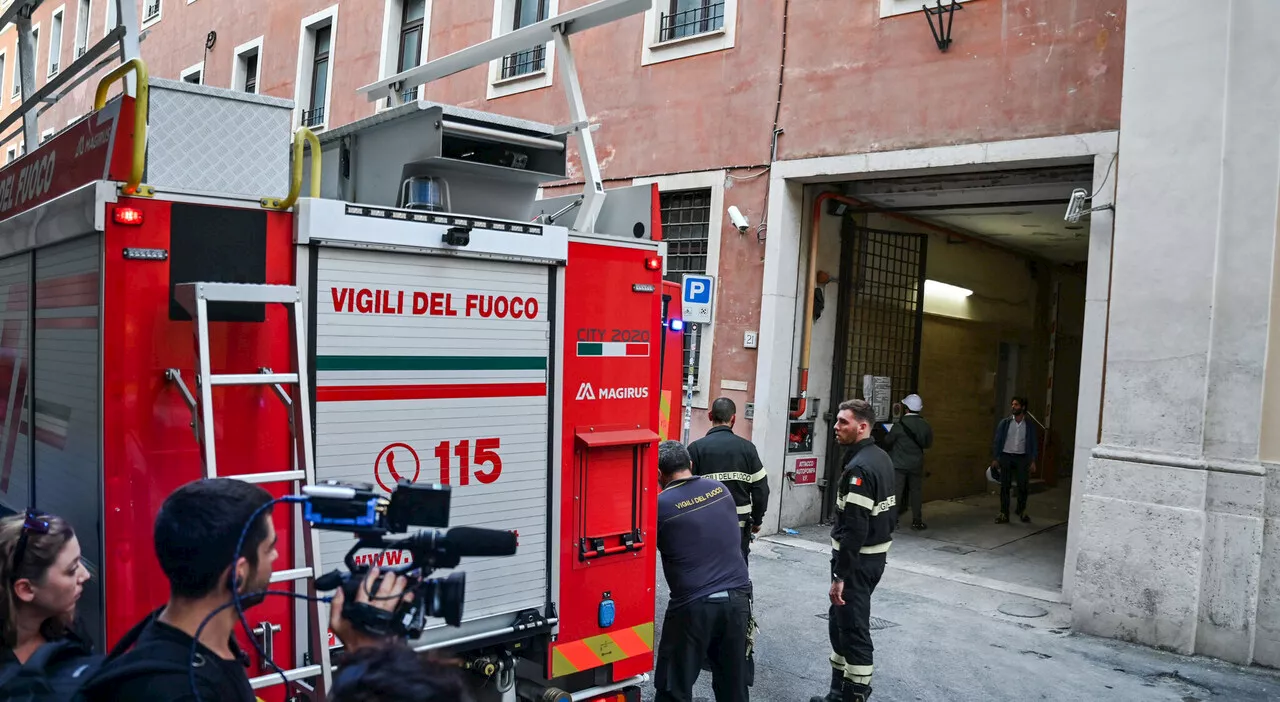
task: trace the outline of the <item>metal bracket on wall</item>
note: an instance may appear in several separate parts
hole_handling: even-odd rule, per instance
[[[926,5],[922,6],[937,46],[941,52],[946,52],[952,41],[951,35],[955,10],[964,8],[955,0],[951,0],[950,4],[944,6],[941,0],[936,0],[936,8],[931,8]],[[933,17],[938,16],[937,26],[935,27]],[[944,29],[943,18],[944,13],[946,17],[946,23]]]

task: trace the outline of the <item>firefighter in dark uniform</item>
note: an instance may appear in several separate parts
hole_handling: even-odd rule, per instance
[[[752,535],[759,532],[767,506],[769,492],[767,474],[752,442],[733,433],[732,429],[736,421],[736,405],[730,398],[720,397],[712,403],[709,414],[712,427],[704,437],[693,442],[688,447],[694,474],[723,483],[733,496],[741,530],[741,548],[744,559],[748,557]]]
[[[824,697],[813,697],[809,702],[865,702],[873,692],[870,686],[873,669],[873,647],[869,627],[871,596],[883,573],[896,521],[895,475],[892,461],[870,436],[876,419],[874,410],[865,400],[850,400],[840,404],[834,429],[839,442],[850,449],[846,465],[838,485],[836,519],[832,531],[832,584],[830,590],[829,635],[833,651],[830,658],[833,670],[830,692]]]
[[[688,451],[679,441],[666,441],[659,445],[659,481],[663,489],[659,496],[657,543],[670,595],[659,642],[655,670],[656,702],[692,702],[692,691],[704,659],[709,659],[716,702],[748,702],[748,658],[751,615],[749,599],[751,584],[744,559],[737,552],[739,532],[733,498],[725,484],[692,474]]]

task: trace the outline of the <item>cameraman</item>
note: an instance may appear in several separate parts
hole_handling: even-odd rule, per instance
[[[231,577],[233,566],[241,594],[264,592],[269,586],[273,563],[277,558],[277,537],[269,510],[263,512],[250,527],[241,553],[234,551],[248,520],[273,498],[262,487],[232,478],[204,479],[184,485],[167,498],[156,517],[154,536],[157,558],[170,584],[169,602],[136,626],[117,645],[85,692],[90,702],[108,702],[150,699],[184,702],[196,700],[190,677],[193,665],[201,702],[256,702],[246,669],[249,661],[233,640],[239,616],[233,606],[214,612],[232,600]],[[330,626],[349,651],[381,643],[357,633],[341,616],[342,595],[340,590],[332,602]],[[406,583],[404,576],[384,577],[375,594],[376,606],[390,611],[397,605]],[[372,568],[358,596],[364,602],[380,571]],[[245,609],[260,603],[266,596],[258,594],[241,599]],[[195,656],[191,657],[194,637],[203,623]]]

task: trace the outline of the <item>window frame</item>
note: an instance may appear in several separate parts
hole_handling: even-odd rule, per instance
[[[61,45],[65,35],[66,21],[65,3],[56,8],[50,16],[51,30],[47,70],[47,77],[51,78],[57,75],[61,67]],[[58,29],[57,42],[53,41],[55,25]]]
[[[10,102],[15,102],[20,100],[21,96],[20,53],[15,43],[14,59],[12,63],[10,82]]]
[[[254,79],[255,91],[251,94],[260,94],[264,36],[260,36],[237,46],[233,51],[233,57],[231,89],[242,92],[247,92],[248,75],[246,57],[251,54],[256,54],[257,64]]]
[[[305,114],[311,111],[310,107],[314,81],[316,33],[327,25],[330,29],[330,42],[327,57],[329,67],[326,73],[323,113],[323,119],[308,128],[315,132],[325,129],[332,120],[332,85],[334,72],[336,45],[338,36],[339,4],[335,4],[302,19],[300,23],[300,39],[296,66],[295,89],[294,127],[302,126]]]
[[[3,91],[7,85],[6,81],[10,79],[9,73],[10,69],[8,59],[8,52],[7,47],[4,49],[0,49],[0,95],[4,95]]]
[[[554,84],[555,42],[549,42],[543,45],[543,64],[541,69],[505,78],[501,77],[504,58],[495,59],[490,62],[489,78],[486,95],[487,99],[492,100],[511,95],[549,87]],[[517,5],[522,0],[494,0],[494,11],[491,34],[491,38],[496,38],[514,30]],[[536,0],[546,3],[546,18],[558,16],[560,0]]]
[[[402,72],[401,66],[403,61],[402,51],[404,22],[403,22],[406,0],[385,0],[382,43],[379,60],[379,79],[385,79]],[[426,62],[430,43],[431,23],[433,0],[425,0],[419,51],[420,60],[419,65]],[[374,105],[375,112],[391,107],[390,99],[376,101]],[[415,86],[411,99],[415,100],[422,96],[422,86]],[[412,101],[402,96],[402,101],[407,102]]]
[[[879,0],[879,10],[881,19],[915,13],[920,13],[925,11],[923,5],[929,3],[923,3],[919,0]],[[963,4],[972,0],[955,0],[959,4]],[[946,5],[950,5],[950,0],[945,0]]]
[[[73,61],[77,59],[87,51],[91,29],[92,0],[77,0],[76,30],[73,48]],[[81,24],[83,20],[83,34],[81,34]],[[107,0],[108,4],[115,0]]]
[[[104,10],[104,23],[103,36],[108,35],[119,23],[119,19],[117,9],[117,0],[106,0]]]
[[[736,26],[740,0],[724,0],[723,22],[721,28],[685,37],[661,41],[661,15],[670,10],[673,0],[652,0],[651,6],[644,14],[644,40],[642,44],[641,66],[645,66],[734,48],[736,43]]]
[[[205,62],[202,61],[182,70],[179,77],[182,82],[195,85],[205,85]],[[188,77],[195,74],[199,74],[199,80],[193,83],[187,80]]]
[[[144,30],[154,25],[162,20],[163,16],[163,0],[154,0],[157,8],[157,12],[155,16],[150,18],[146,18],[147,5],[153,0],[142,0],[141,10],[139,14],[140,26],[140,30]]]
[[[39,64],[39,42],[41,25],[38,22],[32,25],[31,31],[33,38],[32,56],[33,58],[33,78],[37,84],[33,89],[33,91],[38,88]],[[21,87],[19,83],[19,98],[21,95]],[[20,57],[17,63],[21,63]]]
[[[724,222],[724,186],[727,176],[726,170],[710,171],[633,179],[632,185],[657,185],[660,193],[695,190],[710,190],[710,207],[708,231],[706,274],[714,277],[719,281],[719,268]],[[712,360],[714,352],[718,322],[707,325],[699,325],[701,330],[698,354],[698,379],[693,391],[692,406],[699,409],[708,409],[713,389],[711,385]],[[714,315],[713,320],[719,320],[719,315]]]

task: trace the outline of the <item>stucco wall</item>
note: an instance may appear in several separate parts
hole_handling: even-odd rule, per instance
[[[1117,190],[1113,269],[1101,447],[1095,448],[1079,505],[1078,542],[1072,604],[1076,630],[1238,661],[1280,665],[1280,600],[1277,595],[1277,466],[1260,461],[1264,388],[1275,370],[1266,368],[1280,175],[1280,69],[1272,58],[1274,38],[1269,28],[1280,21],[1280,7],[1272,3],[1203,3],[1192,0],[1130,2]]]

